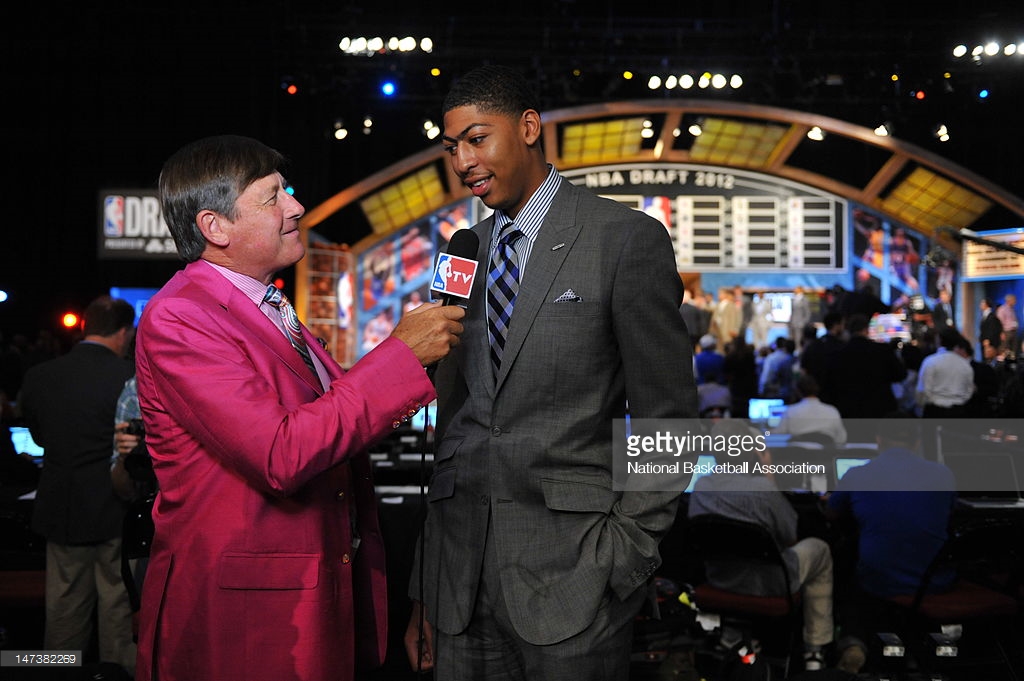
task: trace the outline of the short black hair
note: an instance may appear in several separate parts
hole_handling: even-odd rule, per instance
[[[523,74],[513,68],[499,65],[484,65],[471,70],[454,81],[443,102],[442,114],[461,106],[475,106],[485,112],[517,116],[530,109],[540,112],[540,105],[538,97]]]

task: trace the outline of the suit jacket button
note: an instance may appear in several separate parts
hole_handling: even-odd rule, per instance
[[[492,426],[491,431],[492,436],[497,437],[501,435],[502,433],[502,429],[498,426]]]

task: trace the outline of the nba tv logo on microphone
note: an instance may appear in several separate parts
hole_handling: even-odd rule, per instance
[[[443,295],[469,298],[473,280],[478,266],[476,261],[445,253],[438,255],[438,260],[431,286],[431,291]]]

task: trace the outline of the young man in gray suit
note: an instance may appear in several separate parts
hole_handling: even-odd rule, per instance
[[[414,568],[410,589],[416,603],[405,642],[414,667],[434,668],[437,679],[628,679],[633,619],[642,606],[649,579],[660,563],[658,543],[675,519],[677,492],[620,492],[612,488],[612,421],[625,418],[627,399],[631,418],[695,418],[697,406],[690,341],[679,311],[683,291],[665,226],[640,212],[596,196],[565,181],[545,160],[538,104],[521,75],[501,67],[481,67],[457,81],[444,102],[444,145],[457,178],[496,213],[472,228],[478,234],[480,273],[474,281],[461,346],[437,367],[438,445],[428,494],[429,508],[421,549],[422,572]],[[502,273],[518,273],[518,291]],[[515,261],[498,261],[497,252]]]

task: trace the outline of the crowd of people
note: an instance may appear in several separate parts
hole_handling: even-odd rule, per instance
[[[879,418],[897,411],[920,417],[1008,417],[1021,415],[1021,367],[1017,362],[1022,341],[1018,333],[1015,295],[1008,293],[997,308],[989,298],[979,302],[979,330],[968,334],[957,327],[949,296],[940,296],[926,321],[911,323],[908,336],[881,340],[870,337],[873,314],[895,311],[865,290],[845,291],[836,287],[820,298],[819,323],[812,323],[802,289],[794,292],[790,323],[774,323],[759,306],[763,294],[748,294],[738,287],[719,289],[717,298],[700,291],[687,291],[680,312],[691,334],[702,416],[724,415],[746,418],[750,398],[778,398],[788,405],[810,401],[833,407],[843,419]],[[776,330],[769,341],[769,329]]]

